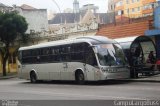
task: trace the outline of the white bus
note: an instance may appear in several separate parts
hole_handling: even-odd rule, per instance
[[[95,81],[113,79],[125,78],[129,78],[129,71],[125,56],[121,47],[116,41],[109,39],[105,37],[97,36],[89,36],[87,37],[80,37],[78,38],[65,40],[49,42],[35,45],[26,47],[21,47],[19,50],[19,68],[19,78],[25,79],[29,79],[33,83],[37,82],[39,80],[75,80],[77,83],[82,84],[86,81]]]

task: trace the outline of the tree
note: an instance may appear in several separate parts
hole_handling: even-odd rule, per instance
[[[28,27],[28,25],[24,17],[19,15],[18,14],[17,12],[13,11],[14,12],[4,13],[0,13],[0,43],[1,41],[4,45],[4,47],[0,50],[2,58],[3,70],[3,76],[6,76],[6,65],[9,55],[9,49],[10,45],[11,45],[18,39],[22,39],[24,41],[26,39],[26,35],[25,33]]]

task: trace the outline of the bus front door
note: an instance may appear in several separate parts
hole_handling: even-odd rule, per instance
[[[86,62],[84,66],[86,67],[84,67],[85,69],[87,80],[95,80],[94,76],[95,78],[95,70],[94,66],[97,66],[97,63],[96,58],[93,52],[94,51],[90,51],[87,55],[86,60]]]
[[[86,77],[87,79],[85,80],[91,80],[89,81],[95,80],[94,75],[95,77],[94,73],[95,75],[94,68],[94,67],[90,65],[86,65],[85,67]]]

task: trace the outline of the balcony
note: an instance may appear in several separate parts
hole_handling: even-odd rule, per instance
[[[151,3],[156,2],[156,0],[143,0],[142,3],[143,5]]]
[[[124,6],[116,6],[115,9],[115,11],[120,10],[124,10]]]
[[[151,14],[152,13],[153,14],[154,9],[145,9],[147,10],[142,10],[142,14]]]

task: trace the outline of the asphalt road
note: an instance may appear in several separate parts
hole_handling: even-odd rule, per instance
[[[15,78],[10,79],[0,80],[0,100],[79,100],[92,100],[95,105],[96,105],[93,100],[160,100],[160,83],[139,82],[135,82],[115,81],[95,82],[89,82],[85,85],[76,85],[74,82],[58,81],[43,82],[35,84],[32,84],[28,81]]]

